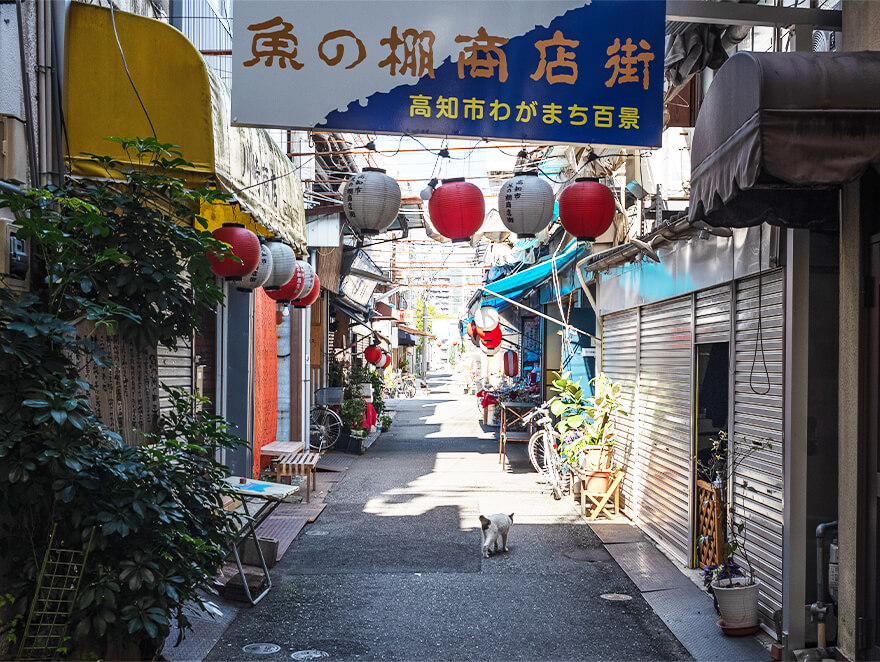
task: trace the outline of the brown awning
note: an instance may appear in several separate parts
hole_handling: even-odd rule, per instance
[[[414,328],[403,325],[399,325],[398,329],[415,336],[424,337],[434,339],[435,337],[433,334]]]
[[[837,223],[839,185],[857,179],[869,166],[880,170],[880,52],[836,53],[767,53],[739,52],[720,68],[703,102],[693,135],[690,220],[703,219],[715,226],[746,227],[766,222],[776,225],[805,228]]]

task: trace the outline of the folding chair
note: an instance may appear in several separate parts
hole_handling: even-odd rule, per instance
[[[623,470],[616,470],[612,476],[607,489],[604,493],[589,493],[586,487],[586,481],[582,481],[581,496],[581,514],[586,518],[587,500],[591,501],[591,513],[589,517],[590,522],[596,520],[599,515],[604,512],[609,518],[616,517],[619,513],[619,488],[625,473]],[[613,515],[610,511],[611,504],[608,503],[612,496],[614,497],[614,508]],[[582,472],[578,472],[579,476],[583,475]]]

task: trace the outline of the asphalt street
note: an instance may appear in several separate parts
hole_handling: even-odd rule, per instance
[[[691,659],[575,510],[571,498],[555,502],[530,468],[522,443],[509,446],[510,467],[500,468],[495,429],[482,427],[473,395],[466,395],[454,375],[434,375],[430,394],[396,402],[395,424],[348,471],[328,498],[324,513],[298,537],[272,573],[275,585],[267,597],[253,608],[241,610],[207,660],[273,660],[292,659],[369,660],[674,660]],[[515,513],[507,553],[481,559],[479,514]],[[252,652],[259,643],[276,644],[281,649],[265,655]],[[605,600],[601,594],[625,594],[632,600]]]

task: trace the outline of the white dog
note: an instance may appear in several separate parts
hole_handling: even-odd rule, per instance
[[[502,551],[508,552],[507,541],[508,534],[513,523],[513,518],[514,514],[507,515],[498,513],[487,517],[480,515],[480,520],[482,528],[482,554],[483,558],[488,558],[490,553],[490,547],[494,547],[493,551],[498,553],[499,537],[501,543]]]

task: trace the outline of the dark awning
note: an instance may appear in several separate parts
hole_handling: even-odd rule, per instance
[[[410,334],[398,328],[397,330],[398,336],[398,346],[412,346],[416,345],[416,341],[414,337]]]
[[[704,219],[715,226],[745,227],[767,222],[778,226],[808,228],[837,222],[839,185],[857,179],[870,166],[880,170],[880,53],[767,53],[739,52],[720,68],[703,102],[693,135],[690,220]]]

